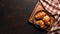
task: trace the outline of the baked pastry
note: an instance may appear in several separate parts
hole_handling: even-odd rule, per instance
[[[43,17],[43,22],[44,20],[45,24],[50,25],[50,21],[49,23],[50,17],[47,15]]]
[[[44,28],[45,26],[45,25],[43,21],[44,20],[39,20],[35,22],[36,24],[40,26],[40,28]]]
[[[36,19],[40,19],[44,17],[46,14],[45,12],[40,12],[36,14],[35,17]]]
[[[37,27],[44,29],[48,31],[50,31],[51,28],[54,23],[54,16],[49,13],[45,11],[46,12],[42,11],[40,13],[40,11],[36,13],[34,17],[34,24],[37,25],[39,26]]]

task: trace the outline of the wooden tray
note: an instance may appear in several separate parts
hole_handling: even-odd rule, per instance
[[[30,16],[28,21],[33,24],[35,23],[33,22],[34,20],[34,16],[38,11],[43,10],[44,10],[44,9],[39,1],[38,1],[33,11],[32,12],[31,16]],[[51,27],[49,27],[46,29],[45,30],[49,31]],[[51,14],[50,13],[50,15],[51,15]]]

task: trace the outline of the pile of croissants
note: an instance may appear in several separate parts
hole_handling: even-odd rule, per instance
[[[48,15],[46,12],[42,11],[43,12],[39,12],[36,14],[35,14],[34,18],[35,16],[35,22],[34,22],[37,26],[38,24],[40,28],[45,29],[45,28],[50,29],[54,23],[54,18]]]

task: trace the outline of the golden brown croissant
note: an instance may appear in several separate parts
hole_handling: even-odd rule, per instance
[[[46,22],[48,22],[50,19],[51,18],[47,15],[43,17],[43,20]]]
[[[43,21],[44,20],[39,20],[35,22],[36,24],[40,26],[40,28],[44,28],[45,26],[45,25]]]
[[[44,17],[46,14],[45,12],[40,12],[36,14],[35,17],[36,19],[40,19]]]

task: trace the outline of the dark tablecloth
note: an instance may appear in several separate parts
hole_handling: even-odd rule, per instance
[[[32,24],[28,23],[28,19],[31,14],[31,13],[33,10],[38,0],[1,0],[0,3],[1,4],[0,9],[0,16],[1,14],[0,19],[0,34],[45,34],[46,32],[44,30],[38,29],[34,26]]]

